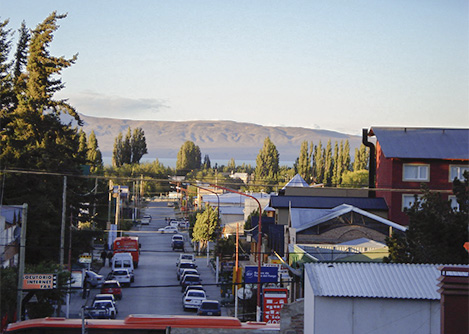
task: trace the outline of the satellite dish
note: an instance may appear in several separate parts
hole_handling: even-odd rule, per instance
[[[251,289],[245,288],[242,288],[238,289],[238,298],[241,299],[251,299],[253,294]]]

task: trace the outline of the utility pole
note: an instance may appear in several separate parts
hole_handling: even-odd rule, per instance
[[[20,247],[18,275],[17,294],[17,322],[22,321],[22,305],[23,281],[25,262],[25,249],[26,237],[27,219],[28,205],[23,203],[22,216],[21,230],[20,243]]]

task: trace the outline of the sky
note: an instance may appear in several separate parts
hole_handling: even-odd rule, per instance
[[[0,20],[10,19],[9,28],[17,31],[24,19],[28,28],[34,28],[54,11],[68,16],[61,20],[50,47],[51,55],[69,58],[78,53],[77,62],[61,74],[66,86],[56,98],[67,98],[79,113],[91,116],[125,119],[171,121],[212,120],[229,120],[271,126],[289,126],[332,130],[352,134],[361,134],[361,129],[373,126],[437,127],[469,127],[469,1],[465,0],[291,0],[287,1],[265,0],[165,0],[111,0],[0,0]]]

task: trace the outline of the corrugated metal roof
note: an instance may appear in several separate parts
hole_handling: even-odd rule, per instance
[[[296,228],[298,233],[305,230],[333,219],[353,211],[358,214],[369,218],[375,221],[391,227],[398,230],[404,231],[408,228],[403,226],[381,217],[376,215],[347,204],[343,204],[336,207],[331,210],[321,210],[320,214],[322,215],[313,220],[308,221],[306,220],[300,220],[294,223],[294,217],[295,219],[294,211],[302,209],[291,209],[292,226]],[[309,210],[313,211],[316,209],[311,209]]]
[[[440,300],[440,295],[438,292],[437,280],[440,276],[439,265],[429,264],[395,264],[373,263],[316,263],[312,264],[305,264],[305,270],[309,279],[306,283],[311,285],[315,296],[338,297],[381,298],[406,299],[419,299]]]
[[[380,198],[354,197],[336,197],[314,196],[285,196],[271,195],[270,202],[270,206],[274,208],[286,208],[290,207],[297,208],[331,209],[342,204],[348,204],[364,210],[383,210],[387,212],[388,208],[384,199]]]
[[[455,160],[469,160],[469,129],[454,129],[432,128],[399,128],[373,127],[371,130],[376,137],[381,147],[384,155],[388,158],[436,159]]]

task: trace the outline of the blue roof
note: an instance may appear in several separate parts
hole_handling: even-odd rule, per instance
[[[309,184],[298,174],[297,174],[282,188],[284,189],[287,187],[309,187]]]
[[[386,158],[434,159],[455,160],[469,160],[469,129],[454,129],[432,128],[399,128],[373,127],[370,132],[375,135],[379,143]]]
[[[343,204],[348,204],[363,210],[388,210],[387,204],[383,198],[353,197],[337,197],[315,196],[285,196],[271,195],[270,202],[270,206],[274,208],[287,208],[291,206],[293,208],[306,208],[327,209],[331,209]]]

